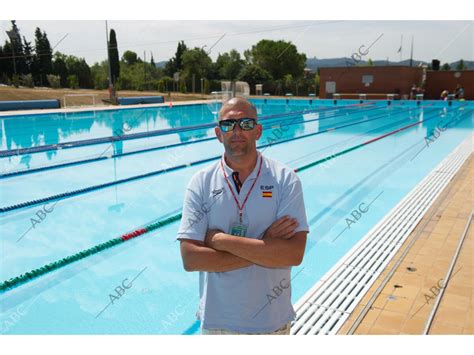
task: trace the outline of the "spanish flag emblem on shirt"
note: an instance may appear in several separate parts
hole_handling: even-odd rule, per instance
[[[272,191],[262,191],[262,197],[267,198],[272,198]]]

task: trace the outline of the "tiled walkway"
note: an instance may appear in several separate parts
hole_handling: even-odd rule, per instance
[[[405,248],[413,238],[417,239],[372,305],[370,309],[355,330],[353,334],[422,334],[440,288],[446,285],[445,278],[474,206],[473,188],[474,184],[474,159],[472,154],[441,194],[396,255],[368,292],[337,334],[347,334],[357,317],[400,258]],[[474,219],[466,236],[456,263],[430,328],[429,334],[474,334],[474,315],[472,310],[474,303]]]

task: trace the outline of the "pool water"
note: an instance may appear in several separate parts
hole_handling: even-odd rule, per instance
[[[0,173],[1,282],[120,236],[179,212],[187,183],[193,174],[222,154],[224,148],[214,137],[214,124],[219,106],[215,101],[207,104],[64,113],[1,116]],[[264,155],[282,162],[297,170],[318,163],[298,172],[302,185],[310,230],[303,264],[293,268],[292,297],[294,303],[315,283],[448,154],[472,132],[474,102],[423,102],[388,101],[328,100],[300,100],[254,99],[265,133],[258,143]],[[0,332],[7,334],[197,334],[200,326],[195,317],[198,301],[198,273],[184,272],[176,235],[179,222],[175,222],[63,267],[0,293]],[[267,302],[263,294],[262,305]]]

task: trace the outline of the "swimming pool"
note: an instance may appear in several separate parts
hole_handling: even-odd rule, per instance
[[[2,235],[0,283],[23,274],[179,214],[186,184],[192,175],[222,153],[222,147],[213,137],[213,124],[219,105],[212,101],[208,104],[162,107],[1,117],[1,147],[0,155],[1,193],[0,214]],[[422,102],[338,100],[298,100],[254,99],[266,131],[259,143],[265,155],[283,162],[297,170],[302,181],[310,231],[303,264],[293,269],[292,299],[296,301],[316,282],[402,198],[472,131],[474,102]],[[178,242],[174,240],[179,223],[175,221],[131,239],[57,268],[0,293],[0,332],[10,334],[191,334],[198,333],[199,323],[194,319],[198,301],[198,274],[183,272]]]

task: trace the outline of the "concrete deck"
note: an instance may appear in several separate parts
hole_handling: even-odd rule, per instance
[[[403,245],[339,331],[338,334],[348,334],[356,319],[400,258],[407,245],[415,238],[417,239],[403,259],[360,323],[354,330],[353,334],[422,334],[436,299],[440,286],[446,288],[428,334],[474,334],[474,220],[471,224],[454,267],[452,275],[448,281],[444,280],[474,206],[473,188],[474,184],[474,159],[471,155],[407,239]]]

